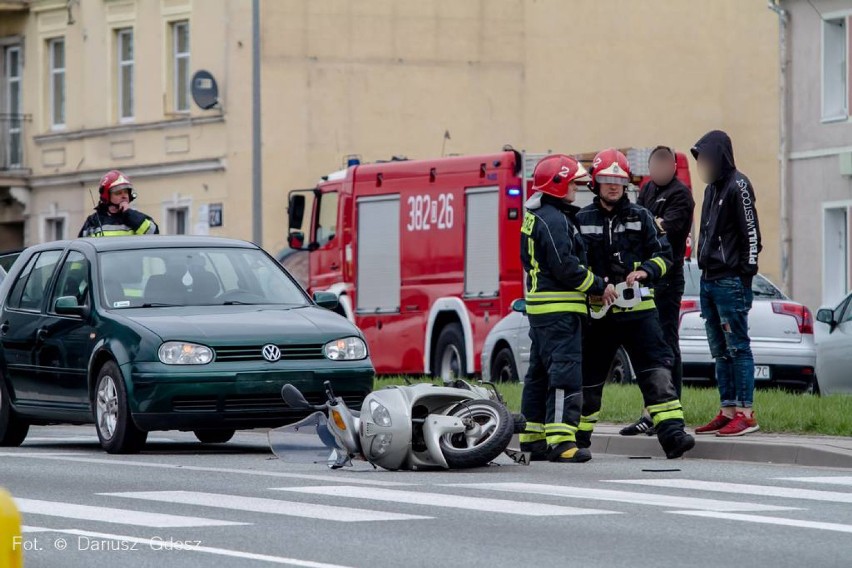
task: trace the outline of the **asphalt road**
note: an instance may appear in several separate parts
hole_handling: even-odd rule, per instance
[[[321,466],[286,464],[270,455],[263,432],[240,433],[225,446],[201,446],[190,433],[154,432],[144,454],[114,457],[100,451],[93,427],[34,427],[24,447],[0,450],[0,484],[13,494],[24,517],[25,562],[28,567],[88,567],[109,563],[126,567],[174,567],[287,565],[317,567],[487,566],[686,567],[732,565],[754,567],[849,567],[852,559],[852,474],[845,470],[690,460],[635,459],[604,455],[587,464],[500,465],[467,472],[330,471]]]

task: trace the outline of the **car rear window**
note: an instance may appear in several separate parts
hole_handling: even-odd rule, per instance
[[[752,285],[752,290],[755,298],[766,299],[786,299],[786,296],[779,289],[763,276],[759,274],[754,277]],[[700,296],[700,288],[701,272],[696,263],[687,262],[684,267],[685,279],[685,285],[684,296]]]

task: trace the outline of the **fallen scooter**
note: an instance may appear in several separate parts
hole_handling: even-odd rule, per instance
[[[325,383],[326,403],[312,406],[295,386],[288,384],[282,388],[282,398],[293,409],[315,410],[310,416],[296,423],[269,432],[269,441],[274,454],[284,461],[303,463],[324,463],[333,469],[350,466],[359,461],[390,470],[453,469],[473,468],[487,465],[504,452],[517,463],[529,465],[529,454],[508,449],[513,434],[524,429],[523,419],[512,415],[495,389],[456,380],[445,386],[437,386],[430,383],[392,386],[370,393],[364,400],[360,412],[349,408],[342,398],[335,396],[330,383]]]

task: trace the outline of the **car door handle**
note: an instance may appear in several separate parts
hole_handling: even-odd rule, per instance
[[[0,324],[0,333],[5,334],[7,333],[10,328],[9,322],[7,321]]]
[[[45,328],[41,328],[36,331],[35,338],[37,343],[41,343],[45,341],[47,338],[48,334],[48,330]]]
[[[334,262],[330,264],[330,268],[331,270],[335,270],[339,269],[340,265],[338,262]]]

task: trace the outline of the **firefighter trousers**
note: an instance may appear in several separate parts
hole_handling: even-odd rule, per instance
[[[583,370],[583,404],[577,444],[584,448],[589,444],[601,408],[604,385],[614,358],[619,347],[623,347],[628,354],[647,409],[650,413],[658,433],[658,438],[663,445],[684,431],[683,409],[672,381],[673,352],[664,339],[656,310],[649,310],[637,313],[609,315],[600,320],[592,320],[586,328],[584,335]]]
[[[582,401],[582,339],[584,316],[576,313],[563,313],[555,321],[551,317],[546,325],[537,325],[531,315],[530,336],[531,340],[530,363],[523,387],[521,409],[527,421],[526,431],[520,436],[521,442],[527,443],[545,440],[548,445],[554,446],[564,442],[574,442],[579,424]]]

